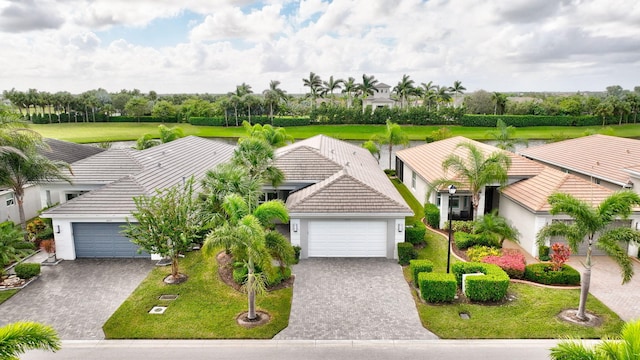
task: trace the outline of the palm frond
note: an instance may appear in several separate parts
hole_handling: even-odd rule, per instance
[[[0,327],[0,359],[8,359],[17,358],[17,355],[24,353],[28,350],[33,349],[38,349],[52,351],[58,351],[61,347],[61,342],[55,330],[49,326],[33,322],[16,322]]]

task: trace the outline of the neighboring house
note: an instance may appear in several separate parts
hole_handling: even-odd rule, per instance
[[[9,221],[19,224],[20,221],[18,205],[13,190],[4,188],[6,189],[0,189],[0,222]],[[24,190],[24,199],[23,205],[26,219],[30,219],[37,216],[38,212],[41,208],[40,203],[40,193],[37,185],[27,185]]]
[[[550,206],[547,202],[548,196],[556,192],[568,193],[582,200],[592,202],[595,206],[614,191],[607,188],[585,180],[577,176],[554,169],[512,153],[507,152],[513,161],[508,173],[508,182],[504,188],[499,189],[497,184],[485,188],[481,195],[478,213],[485,214],[495,209],[520,231],[520,244],[524,250],[535,256],[539,255],[535,236],[543,226],[553,221],[570,220],[566,215],[549,215]],[[442,168],[442,162],[450,154],[466,155],[466,149],[456,148],[460,142],[472,142],[487,155],[497,151],[504,151],[491,146],[461,137],[456,137],[403,150],[397,152],[396,169],[398,176],[419,201],[427,200],[440,206],[441,228],[448,219],[449,195],[446,189],[435,189],[427,199],[430,181],[449,176]],[[471,207],[468,189],[461,188],[451,200],[455,219],[470,219]],[[640,212],[635,211],[629,220],[617,222],[618,226],[640,227]],[[637,255],[638,248],[632,244],[628,249],[629,255]],[[586,252],[586,244],[580,249],[579,254]]]
[[[267,197],[285,199],[290,216],[289,230],[292,244],[302,246],[301,257],[376,257],[397,258],[396,244],[404,241],[405,217],[413,215],[412,211],[379,166],[376,161],[366,149],[322,135],[320,135],[277,149],[276,154],[277,158],[276,165],[284,172],[286,179],[276,192]]]
[[[392,108],[396,105],[396,101],[390,98],[391,92],[391,86],[383,83],[379,83],[375,86],[377,91],[363,99],[363,112],[368,107],[366,106],[371,106],[373,113],[376,109],[385,107]]]
[[[528,158],[539,162],[564,172],[572,174],[615,191],[625,188],[631,188],[640,193],[640,188],[634,185],[633,177],[640,165],[640,140],[603,135],[597,134],[533,147],[521,150],[520,154]],[[636,183],[639,176],[635,175]]]
[[[53,201],[61,201],[60,205],[45,212],[42,216],[52,218],[58,258],[71,260],[81,257],[150,257],[145,253],[138,253],[138,247],[121,234],[122,227],[131,219],[131,213],[136,210],[133,198],[137,196],[154,195],[157,190],[164,189],[180,183],[193,176],[197,179],[203,178],[206,171],[230,159],[235,148],[234,145],[190,136],[141,151],[130,149],[115,149],[103,152],[73,164],[72,186],[66,183],[51,184],[45,188]],[[200,186],[197,181],[196,189]]]

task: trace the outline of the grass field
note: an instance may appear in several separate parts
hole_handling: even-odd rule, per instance
[[[146,133],[158,134],[158,123],[71,123],[67,124],[35,124],[30,127],[46,137],[80,143],[91,143],[115,141],[127,141],[134,140]],[[536,127],[518,128],[514,137],[528,139],[545,139],[578,137],[588,133],[604,132],[611,135],[626,137],[640,137],[640,124],[632,125],[611,126],[603,130],[601,127]],[[288,133],[297,139],[305,139],[318,134],[322,134],[344,140],[368,140],[372,135],[382,133],[385,125],[311,125],[313,126],[290,127],[286,128]],[[245,135],[244,128],[228,127],[195,126],[188,124],[177,124],[184,130],[185,134],[206,137],[240,137]],[[450,126],[451,133],[477,140],[483,140],[488,139],[488,133],[496,129],[488,128]],[[411,140],[423,140],[442,126],[402,126],[405,132]],[[176,124],[167,124],[173,126]]]

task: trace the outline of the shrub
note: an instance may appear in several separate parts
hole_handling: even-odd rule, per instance
[[[550,256],[549,255],[550,249],[548,246],[544,245],[540,245],[538,248],[538,252],[539,256],[538,256],[541,261],[548,261],[550,260]]]
[[[285,280],[291,277],[291,268],[285,268],[282,272],[279,267],[274,267],[269,271],[263,271],[256,266],[256,274],[262,273],[265,277],[265,281],[267,286],[271,286],[276,285]],[[247,267],[242,262],[236,262],[234,265],[233,276],[234,282],[241,285],[245,283],[247,279],[248,271]]]
[[[294,264],[296,264],[298,263],[300,259],[301,249],[302,249],[300,246],[296,245],[294,247],[293,245],[294,253]]]
[[[432,228],[437,229],[439,228],[440,220],[440,210],[437,206],[437,205],[431,203],[427,203],[424,205],[424,209],[425,219],[428,225]]]
[[[475,245],[472,247],[467,249],[467,256],[469,261],[476,262],[480,262],[484,258],[488,256],[502,256],[502,250],[494,247],[479,245]]]
[[[405,227],[405,241],[414,245],[419,245],[425,242],[426,228],[423,223],[416,223],[411,227]]]
[[[478,245],[481,246],[496,247],[496,241],[490,237],[486,236],[483,234],[471,234],[464,232],[454,232],[454,241],[458,249],[464,250],[470,247]]]
[[[27,279],[31,278],[40,274],[41,268],[40,264],[36,263],[22,263],[15,265],[14,270],[17,276],[22,279]]]
[[[41,232],[45,230],[48,226],[46,222],[42,219],[38,217],[34,219],[27,223],[26,230],[29,238],[32,239],[36,238],[36,235]]]
[[[492,264],[498,265],[502,269],[508,274],[510,278],[515,279],[521,279],[524,277],[524,273],[526,264],[525,258],[523,254],[516,250],[503,250],[502,256],[487,256],[482,259],[482,262]]]
[[[458,285],[462,286],[462,275],[470,273],[483,273],[485,276],[475,276],[467,277],[465,283],[465,294],[471,301],[498,301],[504,298],[506,295],[509,283],[509,276],[498,265],[474,262],[459,262],[452,265],[452,270],[455,275]]]
[[[416,258],[417,254],[412,244],[407,242],[397,243],[398,256],[400,265],[408,265],[411,260]]]
[[[435,273],[421,272],[418,276],[418,281],[421,297],[428,302],[450,302],[454,300],[456,294],[457,288],[455,276],[454,274],[442,273]]]
[[[564,244],[560,243],[555,243],[550,247],[553,252],[550,257],[551,257],[551,261],[554,271],[558,271],[562,266],[568,260],[570,255],[571,255],[571,251],[570,247]]]
[[[553,116],[531,115],[475,115],[467,114],[462,116],[460,121],[462,126],[479,127],[496,127],[497,119],[502,119],[507,126],[521,127],[540,126],[596,126],[602,124],[602,119],[597,116],[575,116],[559,115]]]
[[[473,223],[472,221],[460,220],[454,220],[453,222],[452,220],[452,225],[453,231],[457,233],[457,232],[472,233],[473,227]],[[449,230],[449,222],[445,222],[445,230]]]
[[[553,271],[553,265],[548,263],[536,263],[527,265],[525,268],[524,279],[541,284],[552,285],[580,285],[580,273],[576,270],[565,263],[559,271]]]
[[[395,176],[396,176],[396,170],[394,169],[385,169],[384,171],[387,175],[392,177]]]
[[[418,281],[418,275],[423,272],[433,272],[433,263],[429,260],[419,259],[421,260],[410,260],[409,265],[411,274],[412,274],[415,286],[419,286]]]

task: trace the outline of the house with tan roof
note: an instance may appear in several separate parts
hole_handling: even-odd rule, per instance
[[[486,214],[497,208],[500,215],[506,218],[521,234],[519,240],[523,249],[534,256],[538,256],[538,247],[536,241],[536,235],[543,226],[554,221],[569,221],[566,215],[553,215],[549,213],[550,207],[547,201],[548,196],[556,192],[570,193],[579,199],[597,204],[615,191],[572,174],[555,169],[513,153],[507,152],[513,162],[508,172],[508,181],[506,186],[499,188],[497,184],[486,187],[481,195],[478,214]],[[454,219],[470,219],[471,206],[469,191],[463,187],[454,196],[450,196],[446,189],[436,189],[427,197],[430,181],[455,176],[445,172],[440,165],[449,154],[465,155],[464,149],[456,148],[460,142],[471,142],[487,155],[497,151],[503,151],[492,146],[461,137],[456,137],[448,139],[403,150],[397,152],[396,170],[399,177],[419,201],[428,201],[440,207],[441,228],[448,219],[449,200],[453,202]],[[635,211],[629,220],[619,220],[615,226],[640,227],[640,211]],[[630,255],[637,255],[638,248],[631,244],[627,250]],[[586,249],[582,248],[578,254],[584,253]]]

